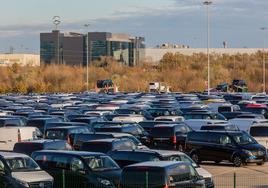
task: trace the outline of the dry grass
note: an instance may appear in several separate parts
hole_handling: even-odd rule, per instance
[[[145,64],[135,67],[127,67],[119,64],[108,58],[102,60],[89,67],[89,84],[91,89],[94,89],[96,81],[100,79],[111,79],[119,86],[119,90],[132,92],[139,91],[147,91],[149,82],[154,81],[166,82],[170,86],[173,91],[201,91],[206,88],[207,70],[206,54],[196,54],[189,56],[178,54],[167,53],[163,58],[158,66],[153,66],[149,64]],[[86,87],[86,71],[85,67],[73,67],[61,65],[52,65],[37,67],[21,67],[14,65],[11,67],[0,67],[0,93],[7,93],[12,92],[25,93],[38,92],[36,93],[51,92],[78,92],[85,91]],[[262,90],[262,52],[251,55],[246,54],[226,55],[219,56],[215,54],[211,55],[211,76],[212,88],[221,82],[230,82],[234,79],[243,79],[247,81],[250,91],[254,91],[258,92]]]

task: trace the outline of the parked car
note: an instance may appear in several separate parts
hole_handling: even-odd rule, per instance
[[[245,132],[241,131],[228,132],[218,131],[196,131],[192,132],[189,132],[187,137],[186,144],[186,151],[197,164],[203,161],[215,161],[217,164],[224,160],[232,162],[234,166],[239,167],[244,164],[251,163],[256,163],[259,165],[263,165],[265,161],[267,153],[265,147],[257,143],[254,138],[253,138]]]
[[[69,139],[69,135],[75,133],[89,133],[90,131],[87,127],[83,126],[63,126],[61,127],[54,127],[46,129],[46,131],[44,137],[46,139],[52,139],[67,140]]]
[[[130,134],[124,133],[103,132],[98,132],[96,133],[81,133],[71,134],[70,136],[71,144],[75,150],[79,150],[83,143],[88,141],[95,140],[111,138],[127,138],[133,141],[133,142],[137,147],[139,149],[148,149],[147,147],[140,142],[137,138]]]
[[[57,122],[62,122],[62,120],[58,118],[34,118],[36,119],[32,119],[28,120],[26,126],[35,127],[36,127],[43,133],[44,133],[47,127],[47,124],[54,122],[56,123]]]
[[[12,126],[16,126],[17,127],[23,126],[25,125],[22,119],[21,118],[11,117],[0,117],[0,127]]]
[[[109,139],[104,139],[94,140],[86,142],[84,142],[80,148],[80,151],[100,152],[104,153],[108,153],[109,151],[118,150],[130,150],[137,149],[137,147],[132,140],[125,138],[118,139],[118,138],[111,138]]]
[[[15,144],[15,143],[19,142],[32,140],[36,140],[42,137],[42,133],[35,127],[1,127],[0,130],[0,150],[5,151],[12,151]]]
[[[43,170],[41,170],[37,163],[27,155],[9,152],[0,152],[0,187],[3,188],[21,188],[36,187],[53,188],[53,177]]]
[[[268,125],[267,123],[265,124],[258,124],[252,125],[249,129],[249,133],[258,143],[262,145],[268,149]]]
[[[72,148],[66,141],[62,140],[35,140],[33,141],[29,141],[19,142],[14,145],[13,152],[27,154],[25,155],[31,156],[31,155],[34,151],[45,150],[72,150]]]
[[[139,124],[143,129],[149,133],[150,133],[152,128],[156,125],[161,124],[174,124],[174,122],[172,121],[141,121],[143,122],[139,122]]]
[[[82,188],[115,188],[113,182],[118,182],[120,176],[121,170],[120,168],[111,158],[104,154],[98,153],[85,152],[71,151],[52,151],[45,150],[41,151],[33,152],[32,157],[40,166],[43,170],[47,171],[50,175],[54,177],[54,188],[61,188],[65,186],[67,188],[75,188],[73,187]],[[62,181],[63,177],[65,181]]]
[[[192,131],[192,130],[188,125],[184,124],[164,124],[160,125],[156,125],[154,128],[153,127],[149,136],[150,144],[151,147],[159,149],[174,149],[179,151],[183,151],[184,150],[185,142],[187,135],[188,132]]]
[[[120,188],[129,188],[146,187],[150,188],[171,187],[182,187],[201,188],[205,188],[205,182],[203,178],[204,177],[200,177],[194,168],[190,163],[185,162],[163,161],[157,161],[159,162],[153,161],[155,162],[147,162],[139,163],[132,165],[128,166],[123,169],[120,181]]]
[[[214,183],[212,177],[212,176],[209,172],[202,168],[198,165],[189,157],[185,154],[181,152],[176,151],[164,150],[119,150],[121,151],[116,150],[115,151],[111,151],[107,154],[112,158],[113,158],[121,168],[134,164],[142,162],[151,161],[179,161],[188,162],[192,164],[192,165],[196,170],[200,176],[204,177],[206,185],[206,188],[212,188],[214,187]]]
[[[185,120],[183,116],[160,116],[158,117],[157,117],[153,120],[156,121],[170,121],[177,122],[181,122]]]

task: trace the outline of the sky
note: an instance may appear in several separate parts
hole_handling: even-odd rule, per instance
[[[207,17],[206,7],[202,4],[203,0],[1,0],[0,23],[0,53],[9,52],[11,47],[17,52],[32,53],[39,53],[39,32],[50,32],[54,27],[52,20],[53,16],[60,16],[61,22],[59,29],[63,32],[69,32],[104,31],[111,32],[128,33],[134,36],[141,36],[145,37],[147,47],[154,47],[159,44],[165,43],[182,44],[200,48],[206,47]],[[227,41],[229,47],[239,48],[240,47],[246,47],[251,48],[268,46],[268,31],[261,31],[260,28],[268,26],[268,0],[213,0],[213,4],[210,6],[211,30],[211,47],[223,47],[223,41]],[[84,28],[84,24],[91,24],[88,28]]]

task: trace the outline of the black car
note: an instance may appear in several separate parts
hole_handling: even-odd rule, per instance
[[[179,109],[175,108],[151,108],[147,110],[153,118],[155,118],[161,116],[178,116],[182,115],[182,113]]]
[[[139,124],[131,122],[97,122],[92,124],[93,127],[96,132],[111,132],[126,133],[130,134],[136,137],[144,144],[148,144],[148,134]]]
[[[174,149],[179,151],[183,151],[184,150],[185,142],[187,135],[188,131],[189,132],[193,130],[187,125],[182,123],[183,124],[164,124],[156,125],[151,131],[150,136],[149,134],[150,145],[151,147],[159,149]]]
[[[84,142],[80,148],[80,151],[100,152],[104,153],[108,153],[109,151],[118,150],[130,150],[137,149],[137,147],[132,140],[131,140],[127,138],[116,139],[118,138],[113,138],[111,139],[104,139],[94,140],[86,142]]]
[[[256,163],[259,165],[263,165],[265,161],[266,157],[266,151],[265,147],[259,144],[249,135],[245,132],[241,131],[232,131],[228,132],[220,131],[197,131],[193,132],[189,132],[187,137],[186,144],[186,151],[197,164],[203,161],[214,161],[219,164],[222,161],[229,161],[233,163],[237,167],[247,163]]]
[[[74,133],[89,133],[90,131],[87,127],[83,126],[63,126],[61,127],[53,127],[46,129],[44,136],[45,139],[52,139],[67,140],[69,144],[70,143],[70,139],[69,135],[73,134]]]
[[[168,121],[142,121],[138,123],[141,127],[149,133],[150,133],[152,129],[155,125],[162,124],[174,124],[174,122]]]
[[[76,150],[79,150],[83,143],[88,141],[95,140],[111,138],[127,138],[133,141],[134,144],[140,149],[147,149],[147,147],[140,142],[137,138],[130,134],[124,133],[103,132],[102,132],[98,132],[94,133],[81,133],[71,134],[70,137],[72,147]]]
[[[203,169],[198,165],[188,156],[184,153],[176,151],[164,150],[123,150],[117,151],[119,150],[115,150],[107,153],[112,159],[116,161],[118,165],[122,168],[127,166],[130,165],[142,162],[151,161],[178,161],[187,162],[191,163],[194,168],[195,168],[199,175],[204,177],[206,184],[206,188],[212,188],[214,187],[214,183],[212,177],[212,175],[204,169]]]
[[[25,155],[31,156],[32,153],[36,151],[43,150],[72,150],[71,146],[65,141],[63,140],[36,140],[32,141],[18,142],[14,145],[13,152],[27,154]]]
[[[26,126],[35,127],[36,127],[43,133],[44,133],[47,127],[47,124],[54,122],[56,123],[58,122],[62,122],[62,120],[58,118],[34,118],[36,119],[32,119],[28,120]]]
[[[187,187],[196,188],[201,188],[205,187],[205,182],[203,177],[199,176],[193,166],[189,163],[185,162],[163,161],[152,161],[148,162],[139,163],[132,165],[128,166],[123,169],[120,181],[120,188],[135,188],[139,187],[144,188],[164,188],[168,187],[175,188]]]
[[[104,154],[98,153],[87,152],[67,151],[52,151],[44,150],[32,153],[32,158],[39,164],[41,168],[49,173],[54,179],[54,188],[61,188],[65,186],[67,188],[75,188],[73,187],[82,188],[114,188],[114,183],[118,184],[121,172],[120,167],[108,156]],[[63,183],[63,177],[65,181]]]

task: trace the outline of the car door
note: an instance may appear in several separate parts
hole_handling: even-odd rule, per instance
[[[6,173],[6,172],[5,166],[2,160],[0,160],[0,188],[12,188],[11,185],[10,179]]]

